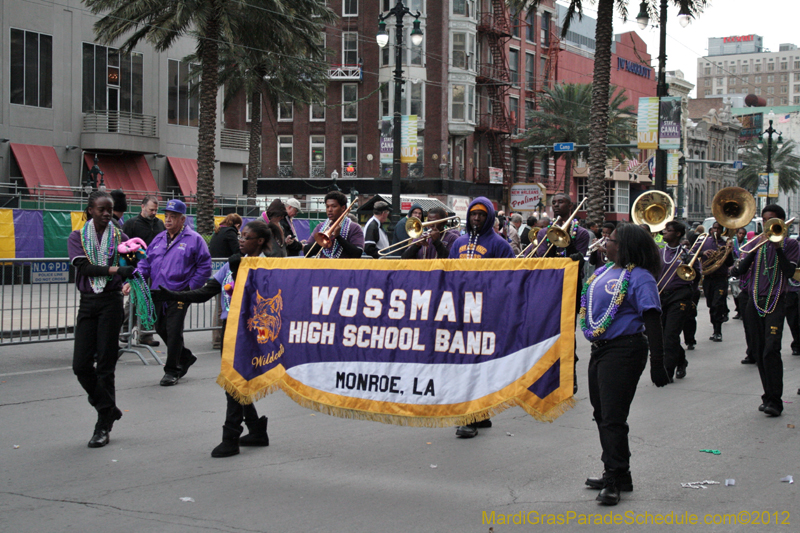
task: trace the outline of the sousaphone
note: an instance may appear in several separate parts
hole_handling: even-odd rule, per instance
[[[631,210],[631,219],[636,225],[646,224],[650,229],[650,233],[660,233],[666,226],[666,224],[674,219],[675,206],[673,199],[666,193],[659,191],[648,191],[637,198],[634,203]]]

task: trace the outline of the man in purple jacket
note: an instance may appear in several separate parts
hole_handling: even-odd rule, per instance
[[[165,231],[158,234],[153,240],[147,250],[147,257],[139,262],[138,268],[145,279],[149,279],[151,288],[156,289],[162,287],[173,291],[194,290],[202,287],[211,275],[211,258],[206,243],[200,235],[185,225],[186,206],[182,201],[173,199],[168,202],[165,208]],[[183,333],[185,316],[189,305],[183,302],[174,301],[156,304],[157,318],[156,330],[167,346],[167,359],[160,385],[169,386],[177,384],[178,380],[188,372],[188,368],[196,361],[196,357],[184,345]]]

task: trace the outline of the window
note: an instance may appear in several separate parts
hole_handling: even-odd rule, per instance
[[[767,87],[767,94],[774,94],[774,87],[770,86],[771,87]]]
[[[761,87],[755,87],[754,92],[755,95],[761,95]]]
[[[541,44],[546,47],[550,46],[549,45],[550,39],[550,31],[551,13],[546,11],[541,14]]]
[[[526,19],[526,41],[534,43],[535,41],[535,10],[532,9],[528,11]]]
[[[466,33],[457,32],[452,34],[452,49],[453,47],[452,55],[453,59],[452,60],[453,67],[463,69],[467,69],[467,54]]]
[[[723,89],[719,88],[721,89],[717,89],[716,94],[718,95],[722,95],[723,93]]]
[[[511,148],[510,152],[510,176],[512,183],[516,181],[517,173],[518,175],[518,168],[519,148]]]
[[[408,63],[412,65],[421,66],[423,65],[423,49],[424,39],[418,46],[413,44],[410,33],[413,29],[409,29],[408,31],[406,43],[408,43],[410,57]]]
[[[326,115],[326,102],[324,101],[320,103],[313,103],[309,106],[310,110],[310,121],[325,121]]]
[[[788,87],[784,85],[780,87],[780,93],[783,94],[787,94],[788,90]]]
[[[711,67],[710,65],[706,65],[704,69],[704,75],[709,76],[711,75]]]
[[[800,104],[800,96],[794,96],[793,99],[793,105],[797,105]]]
[[[767,105],[770,106],[774,105],[774,98],[767,98]]]
[[[469,85],[467,88],[467,121],[474,123],[475,121],[475,86]]]
[[[419,135],[417,137],[417,163],[409,163],[408,168],[408,176],[414,178],[420,178],[424,177],[424,140],[423,136]]]
[[[358,84],[342,84],[342,121],[350,121],[357,120],[358,116]]]
[[[358,138],[354,135],[346,135],[342,137],[342,162],[343,168],[342,177],[354,177],[358,174],[356,173],[357,163],[357,150]]]
[[[743,64],[742,65],[742,73],[748,73],[749,71],[749,64],[745,64],[747,63]]]
[[[729,72],[732,73],[736,73],[736,65],[732,64],[731,65],[729,68]]]
[[[788,105],[788,98],[781,98],[781,105]]]
[[[342,13],[344,17],[353,17],[358,15],[358,0],[343,0],[343,11]]]
[[[707,97],[711,95],[711,90],[709,89],[710,90],[705,90],[704,92],[704,96]]]
[[[704,86],[706,87],[710,87],[711,85],[711,80],[710,78],[706,78],[705,80],[704,78]]]
[[[520,21],[519,12],[513,8],[509,8],[511,29],[512,33],[512,37],[516,38],[520,38]]]
[[[718,77],[717,80],[716,79],[718,85],[722,85],[724,82],[724,78],[720,77]]]
[[[517,129],[519,122],[519,99],[515,97],[509,97],[509,111],[511,126],[511,134],[514,135],[517,133]]]
[[[415,115],[419,118],[422,118],[423,112],[423,91],[424,83],[419,83],[415,84],[411,82],[410,87],[410,107],[408,113],[410,115]]]
[[[769,74],[767,77],[767,83],[774,83],[775,79],[775,77],[773,74]]]
[[[342,32],[342,64],[347,65],[358,65],[358,33],[354,32]]]
[[[120,111],[142,114],[143,74],[143,57],[141,53],[122,56],[115,49],[84,42],[83,46],[82,111],[85,113],[97,111]]]
[[[534,90],[535,86],[535,54],[526,53],[525,79],[526,85],[527,90]]]
[[[550,86],[549,79],[549,72],[547,68],[547,60],[546,56],[542,55],[540,57],[540,76],[542,79],[542,86],[546,88]]]
[[[379,90],[380,100],[380,117],[385,117],[389,116],[390,111],[389,88],[389,84],[383,84]]]
[[[525,100],[525,129],[528,130],[532,128],[532,124],[533,114],[535,110],[535,102],[531,100]]]
[[[466,86],[461,84],[453,84],[452,90],[451,120],[458,121],[465,121],[466,93]]]
[[[800,60],[795,60],[794,63],[794,70],[800,70]]]
[[[200,82],[190,75],[196,69],[200,69],[198,65],[170,59],[168,63],[168,123],[173,125],[197,127],[199,123],[199,91],[193,91],[192,87]]]
[[[736,77],[731,76],[728,80],[728,83],[732,85],[736,83]]]
[[[800,73],[795,73],[794,76],[794,81],[800,81]]]
[[[10,103],[14,104],[45,108],[52,108],[52,36],[18,29],[11,29],[10,48]]]
[[[512,84],[517,85],[519,82],[519,56],[520,54],[518,49],[509,49],[509,68],[510,80]]]
[[[762,76],[758,75],[757,75],[753,78],[755,78],[755,83],[758,84],[762,83]]]
[[[787,70],[788,68],[788,64],[786,60],[782,60],[780,64],[780,70]]]
[[[293,121],[293,102],[282,102],[278,104],[278,121]]]
[[[469,17],[474,11],[474,0],[453,0],[452,4],[453,6],[453,15],[460,15]]]
[[[783,74],[781,74],[781,82],[787,82],[789,81],[787,72]]]
[[[292,136],[278,136],[278,163],[279,177],[284,178],[293,176],[293,140]]]
[[[775,69],[775,67],[774,62],[770,61],[767,66],[767,70],[770,71],[774,71]]]
[[[325,136],[311,136],[310,141],[310,177],[315,178],[325,178]]]
[[[760,63],[756,63],[754,67],[754,71],[757,72],[761,72],[761,65]]]
[[[628,213],[630,209],[629,199],[630,195],[630,182],[622,181],[615,182],[616,202],[616,212],[621,213]]]
[[[793,88],[794,92],[800,92],[800,85],[797,84],[793,86],[795,87]]]

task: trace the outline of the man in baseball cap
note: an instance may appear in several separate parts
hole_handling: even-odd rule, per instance
[[[186,225],[186,203],[176,199],[170,199],[164,209],[166,231],[159,233],[152,241],[147,251],[147,256],[139,262],[138,268],[153,290],[163,288],[175,291],[194,290],[202,287],[211,275],[211,257],[204,239],[197,233]],[[189,303],[172,301],[156,305],[157,318],[156,331],[163,339],[167,347],[167,359],[160,385],[165,386],[175,385],[187,373],[189,368],[197,359],[185,346],[183,337],[184,323]]]

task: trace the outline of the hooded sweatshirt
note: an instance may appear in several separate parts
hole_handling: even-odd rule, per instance
[[[486,209],[488,215],[482,227],[477,230],[477,240],[473,258],[513,258],[514,255],[510,244],[493,230],[495,218],[495,212],[491,201],[484,197],[478,197],[470,203],[467,214],[467,233],[459,237],[451,246],[449,258],[469,258],[468,252],[471,242],[475,243],[474,230],[469,223],[469,213],[476,204],[482,204]]]
[[[425,212],[424,208],[418,203],[413,203],[406,216],[399,220],[394,230],[394,239],[393,244],[410,238],[405,230],[405,225],[410,215],[415,209],[419,209],[423,214],[424,219]],[[421,222],[425,222],[422,219]]]

